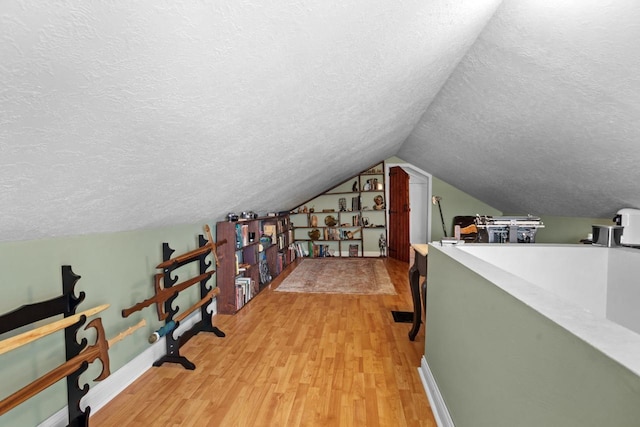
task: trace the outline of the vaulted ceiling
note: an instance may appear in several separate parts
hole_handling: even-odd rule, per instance
[[[248,210],[263,212],[291,208],[380,160],[396,155],[504,212],[596,217],[608,217],[621,207],[640,207],[640,142],[640,20],[640,3],[633,1],[553,0],[382,0],[258,2],[254,0],[200,2],[150,1],[129,2],[4,0],[0,7],[0,240],[20,240],[196,223],[225,218],[226,212]]]

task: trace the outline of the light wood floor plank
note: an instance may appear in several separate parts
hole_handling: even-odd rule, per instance
[[[424,348],[424,328],[413,343],[408,339],[409,323],[394,323],[390,310],[412,311],[407,275],[409,264],[386,258],[384,262],[399,295],[345,295],[285,293],[273,291],[291,269],[282,275],[237,314],[214,316],[214,324],[228,335],[224,338],[205,333],[197,334],[179,351],[197,366],[194,371],[186,370],[179,365],[169,364],[151,368],[91,418],[91,426],[293,426],[422,426],[435,427],[435,422],[417,371]]]

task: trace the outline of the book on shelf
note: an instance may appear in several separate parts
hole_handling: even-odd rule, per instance
[[[239,309],[251,299],[255,294],[255,289],[254,282],[251,278],[247,277],[237,277],[235,281],[236,289],[236,308]]]
[[[236,248],[240,248],[244,246],[247,246],[249,242],[248,235],[249,229],[248,224],[237,224],[235,225],[236,229]]]
[[[352,197],[352,210],[355,211],[359,211],[361,208],[361,200],[360,196],[356,196]]]
[[[314,246],[313,244],[313,257],[319,258],[332,256],[330,253],[328,245],[319,245],[315,244]]]
[[[239,310],[245,304],[246,300],[246,287],[243,283],[236,280],[235,288],[236,298],[236,310]]]
[[[284,253],[279,253],[277,254],[276,263],[276,275],[278,275],[281,273],[286,262]]]
[[[295,242],[293,245],[297,257],[302,258],[305,256],[305,250],[304,252],[303,246],[301,242]]]
[[[254,245],[252,246],[244,249],[243,252],[244,262],[251,265],[256,263],[257,261],[256,256],[257,246]]]
[[[256,281],[252,280],[251,280],[250,284],[251,288],[251,295],[252,297],[258,294],[259,292],[259,285]]]
[[[277,222],[277,233],[282,233],[287,230],[287,220],[285,219],[279,219]]]
[[[350,244],[349,247],[349,257],[358,257],[359,255],[359,245],[355,244]]]
[[[235,309],[238,310],[244,305],[244,299],[243,290],[240,286],[236,285],[235,294]]]

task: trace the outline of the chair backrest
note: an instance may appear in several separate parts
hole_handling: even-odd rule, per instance
[[[454,236],[455,234],[455,227],[458,226],[460,227],[460,239],[470,243],[478,241],[478,230],[475,222],[476,216],[455,216],[453,221],[454,227]]]

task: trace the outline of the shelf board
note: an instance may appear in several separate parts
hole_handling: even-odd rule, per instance
[[[346,192],[331,192],[325,193],[317,197],[325,196],[342,195],[357,195],[361,192],[359,191],[355,191],[357,192],[352,191],[348,191]]]
[[[319,240],[321,239],[315,240],[302,238],[300,239],[295,239],[295,241],[302,241],[321,242],[345,242],[356,241],[360,241],[363,239],[349,239],[329,240],[323,240],[325,239]]]
[[[365,227],[357,225],[337,225],[332,227],[326,226],[300,226],[295,228],[298,229],[329,229],[348,228],[374,228],[372,227]]]
[[[356,257],[364,257],[365,247],[378,245],[378,235],[387,228],[386,219],[386,209],[374,209],[375,199],[382,195],[384,200],[386,191],[384,161],[376,164],[307,201],[290,211],[294,233],[293,240],[299,246],[303,246],[310,242],[317,245],[327,245],[331,248],[335,248],[338,241],[340,249],[335,257],[346,257],[349,253],[346,245],[359,246]],[[329,226],[323,220],[329,216],[333,216],[338,224]],[[310,225],[316,216],[318,220],[315,226]],[[308,234],[315,235],[319,234],[316,239],[309,238]],[[303,220],[295,215],[304,215],[308,218]],[[340,203],[339,198],[346,199],[346,204]],[[338,240],[323,239],[332,237]],[[309,213],[309,207],[315,210]],[[340,236],[335,235],[340,231]],[[306,212],[301,211],[306,208]]]

